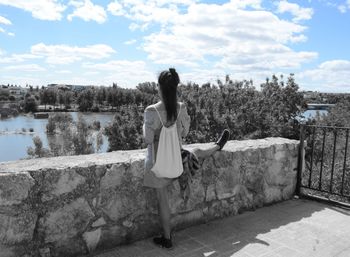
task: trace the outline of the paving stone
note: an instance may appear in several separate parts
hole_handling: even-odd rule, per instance
[[[220,254],[212,249],[205,247],[198,249],[194,251],[188,252],[184,254],[179,256],[180,257],[216,257],[220,256]]]
[[[156,248],[152,243],[151,238],[135,243],[129,247],[137,248],[135,255],[119,255],[123,252],[121,247],[113,250],[103,255],[95,255],[95,257],[128,257],[198,257],[335,257],[350,257],[350,242],[349,238],[350,230],[350,211],[331,207],[325,204],[303,200],[292,200],[262,208],[254,212],[246,212],[240,215],[214,221],[175,232],[174,243],[174,249],[170,251]]]

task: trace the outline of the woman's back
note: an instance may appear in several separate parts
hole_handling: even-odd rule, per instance
[[[146,170],[150,170],[152,168],[157,157],[156,155],[158,147],[159,138],[162,126],[162,122],[167,127],[173,125],[175,121],[167,121],[167,114],[164,105],[160,102],[149,106],[145,109],[144,118],[144,122],[143,131],[145,142],[147,145],[147,153],[146,157],[145,166]],[[190,123],[190,118],[187,112],[187,108],[184,104],[179,102],[178,105],[178,115],[176,121],[177,130],[179,138],[180,145],[182,145],[182,138],[188,134]]]
[[[160,102],[149,106],[145,110],[145,122],[144,129],[148,129],[150,131],[144,130],[146,144],[157,143],[162,126],[168,127],[174,124],[175,120],[167,120],[167,113],[164,104]],[[189,128],[190,122],[190,118],[187,112],[186,106],[182,103],[178,102],[176,123],[179,137],[179,141],[183,142],[181,139],[187,135]]]

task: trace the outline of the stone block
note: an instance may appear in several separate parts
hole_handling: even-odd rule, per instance
[[[232,153],[225,151],[223,151],[219,153],[215,153],[215,155],[213,157],[215,161],[215,164],[214,164],[216,168],[222,168],[231,167],[232,165],[232,160],[233,162],[232,156],[233,158]]]
[[[282,193],[281,188],[276,186],[272,186],[265,184],[264,189],[264,202],[265,204],[269,204],[274,202],[281,201],[282,199]]]
[[[41,180],[43,193],[42,200],[45,201],[51,200],[62,195],[63,194],[71,192],[86,181],[85,177],[77,173],[75,168],[71,169],[63,170],[47,170],[43,172],[45,177],[42,182]]]
[[[98,219],[94,222],[93,222],[91,226],[94,227],[99,227],[105,225],[106,223],[105,219],[102,217],[101,217]]]
[[[50,257],[54,256],[65,257],[72,257],[79,256],[83,255],[84,256],[88,254],[88,250],[87,249],[86,244],[82,236],[77,237],[77,236],[68,238],[62,238],[61,240],[50,243]]]
[[[189,226],[200,223],[205,220],[204,214],[203,210],[193,210],[193,211],[180,214],[175,216],[171,219],[171,223],[173,227],[180,228]]]
[[[102,190],[122,185],[121,184],[126,171],[126,165],[122,164],[113,164],[111,168],[107,170],[105,174],[102,178],[101,181],[100,186]]]
[[[144,157],[142,158],[133,158],[130,163],[130,170],[129,168],[128,172],[131,172],[132,176],[137,177],[143,179],[144,169]],[[142,154],[143,156],[145,155],[143,154]]]
[[[0,173],[0,205],[7,205],[5,206],[16,204],[20,204],[23,200],[27,198],[30,190],[35,183],[34,179],[27,173]]]
[[[143,213],[147,212],[146,207],[146,200],[144,196],[144,189],[141,180],[135,183],[127,182],[129,180],[124,178],[123,186],[112,188],[107,189],[109,190],[101,190],[101,204],[100,208],[111,220],[116,221],[130,215],[135,216],[139,215]]]
[[[238,184],[240,183],[240,173],[236,171],[233,171],[232,168],[229,167],[225,168],[219,169],[218,176],[216,183],[216,187],[217,197],[219,200],[232,197],[234,194],[234,187]]]
[[[106,249],[122,244],[126,242],[127,229],[123,227],[118,225],[113,225],[115,226],[110,226],[101,228],[101,236],[99,242],[97,246],[97,249]]]
[[[212,185],[208,185],[206,189],[205,197],[205,201],[208,202],[214,200],[218,199],[217,198],[216,193],[216,189],[215,185],[211,184]]]
[[[54,211],[50,212],[40,220],[40,229],[45,231],[44,232],[46,236],[45,241],[46,243],[51,242],[64,241],[76,236],[85,230],[90,221],[94,216],[94,214],[86,200],[82,198],[79,198],[74,201]]]
[[[24,211],[15,215],[11,214],[0,214],[0,243],[7,244],[11,245],[26,242],[30,242],[32,239],[37,218],[35,214],[28,211]]]
[[[282,162],[273,161],[269,166],[268,169],[265,170],[264,177],[266,182],[270,185],[285,185],[288,183],[288,179],[286,177],[286,173],[284,169],[284,163]]]
[[[100,240],[101,236],[101,228],[99,228],[93,231],[86,232],[83,234],[83,238],[89,251],[89,252],[93,252],[96,248]]]
[[[0,257],[18,257],[18,255],[16,251],[15,252],[15,247],[11,246],[13,247],[6,245],[0,244]]]
[[[192,183],[190,183],[190,189],[189,198],[185,200],[181,196],[180,192],[180,188],[177,182],[174,182],[172,186],[169,191],[169,203],[170,209],[172,214],[186,212],[194,210],[196,206],[200,205],[204,202],[205,196],[205,194],[204,187],[199,177],[193,179]]]

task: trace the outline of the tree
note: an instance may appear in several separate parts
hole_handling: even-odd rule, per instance
[[[87,90],[85,90],[79,93],[77,101],[78,106],[79,110],[79,111],[84,112],[89,111],[93,106],[94,101],[94,97],[93,93],[91,89]]]
[[[36,112],[37,110],[37,104],[34,97],[30,95],[26,95],[24,99],[24,104],[23,106],[24,110],[26,113],[31,112]]]
[[[34,148],[32,147],[28,147],[27,150],[27,154],[32,158],[36,158],[49,157],[50,155],[50,153],[48,149],[43,148],[43,144],[40,138],[41,137],[36,136],[34,137],[33,138]]]

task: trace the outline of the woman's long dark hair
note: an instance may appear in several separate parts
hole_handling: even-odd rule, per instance
[[[167,119],[168,121],[172,121],[176,120],[177,116],[177,87],[180,81],[179,76],[175,69],[174,68],[170,68],[169,70],[162,71],[159,76],[158,81],[158,83],[160,87],[160,91],[167,115]]]

